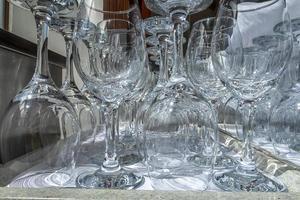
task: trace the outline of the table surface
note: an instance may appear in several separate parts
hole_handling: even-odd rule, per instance
[[[30,189],[10,188],[6,188],[2,187],[4,188],[0,188],[0,199],[20,199],[24,200],[25,199],[49,199],[51,200],[64,199],[68,200],[73,199],[79,199],[83,200],[88,199],[107,199],[111,200],[115,199],[138,200],[152,200],[156,199],[163,200],[171,200],[175,199],[186,200],[250,200],[296,200],[300,199],[300,193],[241,193],[219,192],[173,192],[151,191],[137,191],[107,190],[78,189],[60,189],[56,188],[40,189]]]

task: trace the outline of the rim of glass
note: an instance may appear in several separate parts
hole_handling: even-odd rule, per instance
[[[263,9],[272,5],[280,1],[284,1],[282,0],[271,0],[273,1],[268,4],[264,5],[263,5],[260,7],[249,9],[245,9],[231,8],[233,7],[229,8],[225,6],[224,7],[224,2],[229,0],[221,0],[220,3],[220,7],[222,7],[222,9],[230,11],[245,12],[249,12],[258,10]],[[236,5],[239,4],[239,3],[236,3]],[[260,3],[262,2],[257,2]],[[239,2],[241,3],[243,2]]]
[[[138,6],[135,4],[128,9],[124,10],[116,11],[108,11],[95,8],[94,7],[90,5],[85,2],[84,3],[88,9],[90,9],[96,12],[103,13],[119,14],[124,14],[129,13],[136,9],[139,10]]]
[[[217,23],[219,19],[220,20],[225,19],[229,20],[233,20],[231,21],[235,23],[232,24],[232,26],[227,27],[219,29],[219,31],[223,31],[229,29],[230,29],[236,26],[236,19],[232,17],[211,17],[203,19],[202,19],[195,22],[192,27],[192,33],[195,29],[196,31],[200,30],[200,27],[197,26],[200,24],[206,24],[202,22],[213,21],[215,21],[214,26],[212,30],[207,30],[205,29],[206,33],[211,34],[213,34],[215,30],[216,21]],[[203,26],[205,27],[205,25]]]
[[[97,29],[96,33],[97,33],[102,30],[103,30],[103,27],[99,26],[102,24],[106,22],[124,22],[128,24],[129,26],[130,24],[130,29],[127,30],[130,31],[131,29],[135,31],[137,31],[134,24],[131,22],[127,20],[121,19],[104,19],[97,23],[96,28]],[[126,29],[122,29],[124,30],[125,33],[126,31]]]
[[[160,16],[154,16],[144,19],[144,23],[147,22],[149,23],[153,21],[154,20],[163,20],[171,24],[173,24],[172,20],[170,19],[172,18]]]

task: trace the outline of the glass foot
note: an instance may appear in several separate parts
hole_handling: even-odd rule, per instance
[[[76,181],[76,185],[77,187],[88,188],[93,188],[98,189],[96,188],[102,189],[100,188],[117,189],[133,189],[139,186],[144,182],[144,178],[140,176],[137,176],[134,174],[121,169],[121,170],[114,172],[110,172],[110,173],[102,171],[101,169],[100,169],[95,172],[91,174],[92,173],[84,173],[78,176]]]
[[[130,153],[132,154],[121,155],[119,158],[119,162],[121,166],[128,166],[133,165],[142,161],[143,159],[143,157],[134,153]]]
[[[236,163],[234,159],[228,156],[224,155],[218,155],[220,156],[216,156],[216,159],[213,167],[214,167],[215,170],[230,169],[234,169],[232,168],[236,167]],[[209,168],[212,167],[212,163],[213,161],[212,156],[208,156],[199,154],[197,155],[195,155],[188,158],[188,161],[191,162],[197,166],[205,168]]]
[[[206,181],[200,177],[172,177],[174,178],[160,179],[151,178],[151,184],[153,188],[153,189],[157,190],[172,191],[204,191],[206,190],[208,186],[207,181]]]
[[[297,152],[300,152],[300,144],[293,144],[295,145],[291,145],[290,148],[291,149]]]
[[[287,191],[287,187],[280,181],[274,177],[271,177],[266,175],[259,171],[255,171],[250,174],[245,173],[245,171],[241,171],[241,172],[235,169],[230,171],[224,172],[215,173],[213,177],[213,181],[215,185],[216,185],[220,188],[226,191],[241,192],[241,191],[250,192],[285,192]]]
[[[34,172],[30,173],[18,178],[10,183],[8,186],[9,187],[31,188],[38,188],[57,187],[64,187],[68,185],[67,183],[70,181],[71,177],[70,173],[65,172],[61,172],[41,171],[37,171],[39,172]]]

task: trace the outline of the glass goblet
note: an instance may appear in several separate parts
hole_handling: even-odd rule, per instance
[[[284,97],[282,100],[274,110],[271,119],[271,128],[270,132],[272,132],[273,136],[272,138],[274,150],[279,156],[292,161],[293,162],[299,163],[300,142],[299,137],[299,107],[300,97],[298,92],[300,84],[299,79],[300,75],[299,70],[299,65],[300,61],[299,52],[300,49],[299,40],[300,25],[299,27],[300,18],[296,18],[291,20],[293,36],[294,40],[293,41],[293,52],[291,60],[289,64],[289,68],[287,71],[287,79],[289,82],[284,89]],[[286,23],[282,22],[274,26],[274,31],[278,33],[282,33],[284,29]]]
[[[51,28],[60,33],[61,33],[64,38],[66,45],[66,72],[65,79],[61,87],[61,90],[65,95],[71,103],[76,112],[80,123],[81,129],[81,142],[94,141],[95,133],[96,119],[95,114],[93,111],[92,106],[88,99],[83,95],[77,86],[75,81],[74,68],[74,63],[72,51],[73,39],[75,24],[76,23],[74,18],[69,18],[61,17],[56,19],[52,20]]]
[[[146,140],[146,162],[152,186],[156,189],[161,190],[204,190],[207,188],[208,178],[211,168],[199,168],[187,161],[188,156],[197,154],[203,150],[202,139],[206,134],[214,138],[216,129],[216,123],[214,113],[210,106],[210,104],[197,93],[190,82],[185,79],[175,80],[176,72],[165,56],[162,60],[166,62],[161,62],[158,82],[156,86],[150,94],[139,110],[137,117],[140,130],[145,136]],[[169,30],[169,35],[167,35],[165,30],[167,26],[162,26],[161,31],[152,34],[160,36],[160,48],[161,54],[166,54],[169,45],[174,44],[174,36],[171,26]],[[145,30],[154,32],[158,26],[150,24],[157,24],[156,20],[150,22],[148,27],[146,22]],[[169,78],[168,66],[170,67],[171,77]]]
[[[236,169],[227,172],[215,173],[213,180],[216,185],[224,190],[233,191],[266,191],[273,192],[286,191],[287,189],[285,185],[277,179],[261,172],[256,166],[253,150],[251,145],[253,132],[253,120],[257,103],[271,89],[275,87],[281,74],[282,74],[290,57],[292,49],[292,38],[289,20],[286,10],[286,5],[284,0],[261,1],[259,2],[247,1],[221,0],[218,15],[218,19],[222,17],[236,17],[236,19],[232,18],[231,23],[227,23],[217,20],[214,34],[212,51],[213,59],[213,64],[219,78],[229,90],[243,102],[243,134],[246,134],[244,147],[240,161]],[[266,35],[266,33],[272,33],[277,36],[276,45],[269,48],[256,48],[252,42],[255,37],[262,35]],[[287,26],[284,32],[279,34],[273,32],[273,24],[261,22],[249,23],[249,19],[259,15],[266,20],[272,20],[277,22],[286,21]],[[256,32],[254,30],[263,25],[265,27]],[[219,29],[227,31],[219,34]]]
[[[137,30],[133,24],[125,20],[116,19],[112,20],[104,20],[98,23],[95,41],[96,61],[96,74],[91,74],[87,63],[92,62],[85,56],[88,51],[83,38],[79,33],[75,40],[75,61],[78,72],[89,89],[107,105],[105,110],[106,114],[106,136],[105,140],[106,144],[105,154],[105,158],[100,169],[93,173],[83,173],[77,179],[76,183],[78,187],[93,188],[107,188],[130,189],[134,188],[143,182],[143,178],[128,171],[121,167],[119,163],[116,146],[117,142],[116,140],[118,133],[118,126],[117,122],[118,110],[120,104],[126,96],[133,92],[143,72],[143,62],[142,57],[138,54],[142,44]]]
[[[204,97],[211,103],[215,113],[215,114],[218,119],[218,108],[221,104],[221,99],[225,96],[230,96],[231,94],[221,82],[217,76],[214,70],[211,59],[211,42],[213,34],[213,29],[215,24],[216,18],[208,18],[206,19],[197,21],[193,25],[187,49],[186,57],[187,63],[187,69],[189,77],[191,81]],[[221,149],[217,146],[218,148],[216,157],[214,160],[214,169],[218,170],[225,169],[229,169],[235,167],[235,161],[230,157],[224,154]],[[208,154],[205,150],[203,154],[194,156],[189,158],[190,161],[198,165],[203,167],[205,166],[210,167],[211,163],[207,162],[214,155]],[[209,142],[210,140],[207,135],[205,145],[214,145]],[[220,144],[217,137],[215,141],[216,145]],[[204,148],[212,149],[208,146]],[[212,153],[209,149],[208,152]]]
[[[23,175],[20,179],[16,180],[22,187],[40,187],[63,186],[70,180],[75,164],[79,142],[80,130],[78,119],[74,110],[71,104],[66,97],[57,87],[54,83],[49,72],[48,57],[48,34],[49,26],[53,17],[64,15],[73,16],[77,14],[77,1],[73,1],[73,8],[69,7],[71,1],[29,1],[25,0],[21,1],[30,8],[34,15],[37,26],[37,59],[35,72],[31,80],[25,88],[17,94],[10,104],[2,121],[0,142],[1,144],[1,156],[4,162],[15,159],[24,164],[27,169],[31,169],[30,173]],[[18,150],[12,148],[18,146]],[[21,155],[24,158],[20,159]]]

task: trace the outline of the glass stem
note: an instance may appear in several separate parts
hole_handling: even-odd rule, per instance
[[[160,47],[160,67],[159,76],[158,85],[159,85],[163,86],[168,80],[169,79],[168,64],[168,44],[167,39],[168,41],[168,37],[167,35],[163,35],[159,37]]]
[[[73,60],[73,56],[72,51],[73,41],[71,39],[67,38],[65,38],[66,46],[66,73],[65,82],[66,82],[70,83],[75,84],[74,75]]]
[[[173,34],[176,50],[174,54],[174,58],[175,64],[172,70],[171,76],[171,80],[179,81],[186,78],[184,62],[183,49],[183,27],[182,22],[179,22],[175,24],[174,36]]]
[[[92,44],[89,44],[88,52],[89,60],[91,61],[90,66],[90,74],[92,75],[96,75],[96,66],[95,68],[96,64],[96,57],[94,52],[95,52],[93,48]]]
[[[256,171],[256,167],[254,157],[253,149],[251,145],[253,137],[253,122],[255,114],[256,108],[255,101],[247,102],[243,101],[245,102],[240,101],[240,106],[242,106],[242,110],[244,114],[243,125],[243,132],[245,140],[241,159],[238,168],[239,169],[243,171],[251,171],[255,172]],[[246,104],[250,108],[246,109]]]
[[[35,11],[34,14],[37,27],[37,57],[36,68],[35,72],[34,77],[37,78],[51,79],[48,62],[48,40],[49,28],[49,24],[51,20],[51,16],[47,13],[45,12]]]
[[[219,142],[218,125],[217,125],[219,121],[218,111],[219,101],[217,100],[212,100],[211,102],[210,100],[211,107],[212,107],[214,112],[214,116],[217,122],[217,123],[214,128],[215,128],[214,134],[213,137],[214,135],[213,141],[210,137],[209,133],[208,132],[206,138],[207,138],[210,140],[205,143],[209,145],[208,148],[208,150],[213,151],[213,153],[217,156],[219,156],[223,153],[220,151],[219,144],[220,144]]]
[[[106,115],[105,119],[106,127],[106,133],[105,142],[106,146],[105,151],[105,157],[104,161],[102,165],[102,171],[109,172],[114,172],[120,170],[120,166],[118,160],[116,150],[116,145],[117,141],[116,140],[118,136],[118,109],[108,106],[105,115]]]

